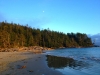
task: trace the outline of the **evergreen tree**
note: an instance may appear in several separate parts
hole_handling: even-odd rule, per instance
[[[92,38],[87,38],[89,37],[85,34],[79,33],[74,34],[76,33],[67,33],[67,34],[60,32],[54,31],[50,31],[52,30],[46,29],[42,30],[29,27],[27,26],[29,25],[24,26],[19,24],[12,23],[2,22],[0,24],[0,47],[3,48],[17,47],[32,46],[40,46],[53,48],[66,47],[88,47],[93,46],[91,39]]]

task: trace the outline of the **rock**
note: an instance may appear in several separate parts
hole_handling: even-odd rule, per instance
[[[16,66],[19,68],[17,69],[22,69],[26,68],[26,65],[21,66],[21,65]]]
[[[33,72],[33,70],[29,70],[29,72]]]

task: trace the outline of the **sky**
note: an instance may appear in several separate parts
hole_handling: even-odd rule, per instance
[[[88,35],[88,37],[90,37],[93,43],[96,45],[100,46],[100,33],[92,35]]]
[[[89,34],[94,35],[100,33],[100,4],[100,0],[0,0],[0,22],[4,21],[17,23],[25,25],[27,24],[31,27],[39,28],[41,29],[45,29],[49,28],[51,30],[58,31],[66,33],[71,33],[69,32],[77,33],[77,32]]]

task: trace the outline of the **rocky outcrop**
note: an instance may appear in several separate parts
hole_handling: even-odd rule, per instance
[[[54,50],[51,48],[44,47],[36,46],[29,46],[31,47],[26,47],[14,48],[0,48],[0,52],[17,52],[30,51],[34,53],[41,53],[45,50]]]

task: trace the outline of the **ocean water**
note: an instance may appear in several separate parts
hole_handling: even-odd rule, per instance
[[[100,47],[93,47],[89,48],[70,48],[58,49],[50,51],[47,51],[46,53],[47,57],[47,61],[48,67],[56,70],[61,72],[65,75],[100,75]]]

